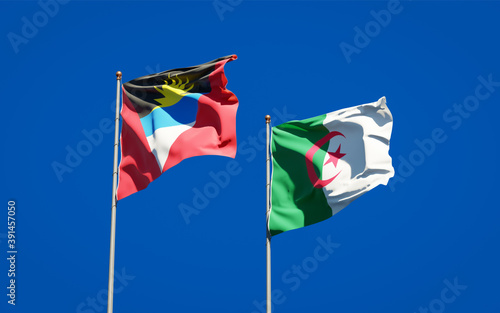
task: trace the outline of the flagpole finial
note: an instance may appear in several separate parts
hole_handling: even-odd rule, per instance
[[[270,123],[271,117],[270,115],[266,115],[265,117],[266,121],[266,123]]]
[[[120,71],[118,71],[116,72],[117,80],[121,80],[122,76],[122,72]]]

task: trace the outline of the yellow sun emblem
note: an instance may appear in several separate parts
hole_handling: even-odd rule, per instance
[[[194,84],[188,87],[187,86],[189,82],[189,78],[188,77],[184,83],[182,79],[176,76],[172,77],[168,73],[168,80],[165,80],[165,84],[159,88],[155,86],[155,89],[159,92],[165,97],[154,100],[161,104],[159,107],[168,107],[173,105],[180,101],[182,97],[189,93],[189,92],[194,86]]]

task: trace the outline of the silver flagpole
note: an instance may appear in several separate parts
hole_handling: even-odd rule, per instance
[[[116,105],[115,124],[115,132],[114,153],[113,176],[112,202],[111,213],[111,223],[110,246],[109,272],[108,291],[108,302],[107,313],[113,313],[114,275],[115,247],[116,216],[116,210],[117,202],[116,198],[118,163],[118,154],[119,132],[119,120],[120,98],[120,91],[122,74],[119,70],[116,74],[117,80]]]
[[[268,225],[269,221],[270,207],[270,139],[270,125],[271,117],[268,115],[265,116],[266,122],[266,174],[267,178],[266,189],[266,228],[267,238],[266,242],[267,252],[267,268],[266,272],[267,276],[267,301],[266,305],[267,309],[267,313],[271,313],[272,309],[271,288],[271,238],[269,229]]]

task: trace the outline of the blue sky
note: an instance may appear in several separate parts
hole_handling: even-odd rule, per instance
[[[213,181],[213,175],[225,170],[232,159],[213,156],[190,158],[169,170],[144,190],[119,202],[117,217],[115,312],[261,312],[265,297],[265,155],[261,140],[265,114],[271,114],[274,125],[293,119],[303,119],[385,97],[395,119],[390,152],[396,172],[389,186],[376,187],[329,220],[273,238],[272,273],[276,312],[454,312],[500,312],[499,207],[497,197],[500,146],[496,128],[500,114],[500,46],[498,42],[500,3],[496,1],[228,1],[74,1],[0,1],[1,92],[4,111],[2,122],[2,177],[0,221],[0,312],[104,312],[107,285],[113,149],[112,127],[117,71],[123,71],[123,82],[151,73],[203,63],[225,55],[237,54],[239,59],[226,65],[228,87],[241,101],[237,117],[238,144],[253,148],[254,153],[235,156],[239,171],[214,196],[201,205],[198,214],[185,218],[178,209],[182,204],[192,206],[195,194]],[[16,306],[8,305],[7,201],[16,201]],[[57,174],[54,162],[68,166],[71,170]],[[89,133],[98,134],[92,143],[87,137]]]

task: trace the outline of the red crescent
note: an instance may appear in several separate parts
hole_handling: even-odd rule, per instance
[[[341,132],[333,131],[328,134],[324,137],[315,143],[307,152],[305,156],[306,165],[309,177],[310,180],[314,187],[320,189],[324,187],[333,181],[340,173],[329,179],[325,180],[321,180],[316,174],[313,163],[313,158],[316,152],[325,144],[333,138],[337,136],[341,136],[345,138],[345,137]]]

